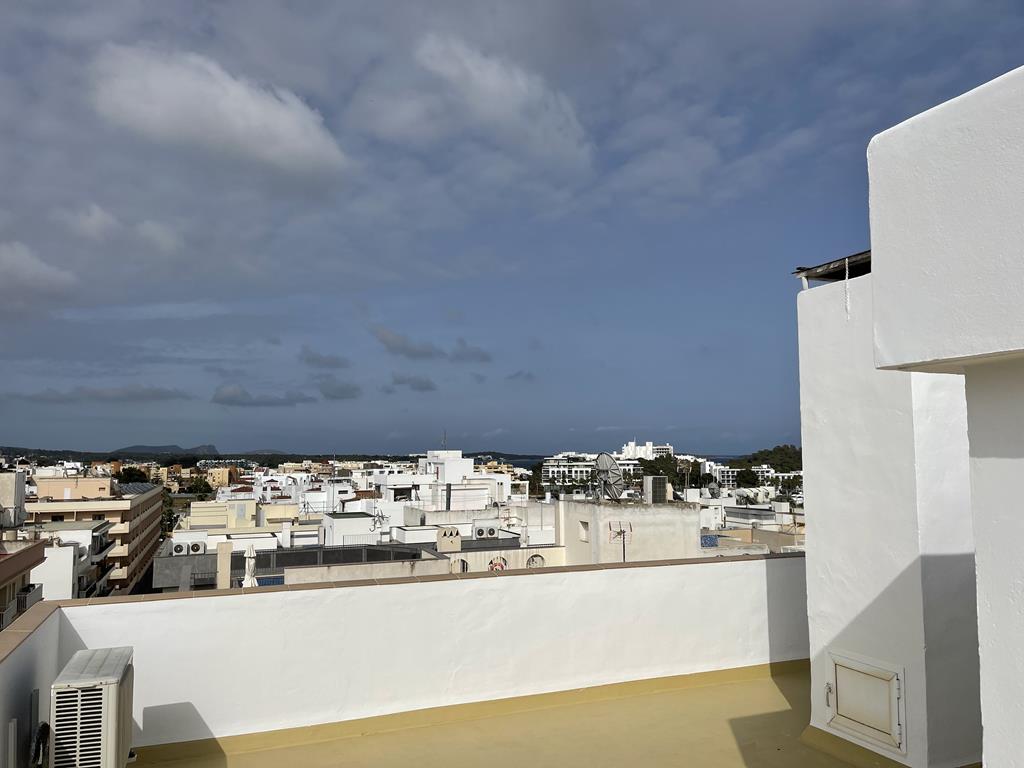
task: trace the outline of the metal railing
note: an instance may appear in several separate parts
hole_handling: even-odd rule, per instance
[[[0,614],[0,630],[4,629],[10,625],[16,618],[42,599],[42,585],[38,584],[30,584],[17,592],[14,600],[9,603]]]

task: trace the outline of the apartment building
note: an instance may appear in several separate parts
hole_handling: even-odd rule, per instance
[[[46,543],[40,540],[20,541],[7,538],[10,532],[5,532],[5,538],[0,543],[0,629],[6,628],[18,615],[23,612],[36,601],[42,599],[42,590],[32,582],[30,576],[32,569],[44,561]]]
[[[112,478],[70,477],[68,478],[36,478],[36,500],[26,501],[26,523],[32,525],[74,521],[105,521],[113,523],[108,534],[114,545],[107,555],[114,566],[109,577],[109,584],[114,591],[127,591],[134,587],[149,565],[159,540],[163,501],[162,486],[145,483],[120,483]]]

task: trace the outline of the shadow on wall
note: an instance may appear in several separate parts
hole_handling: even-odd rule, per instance
[[[227,758],[211,730],[192,702],[177,702],[157,706],[145,707],[142,713],[142,722],[133,719],[133,744],[139,742],[144,728],[159,732],[200,734],[201,738],[197,740],[166,745],[144,747],[137,749],[138,759],[134,765],[140,767],[174,761],[186,761],[181,763],[196,768],[225,768],[228,764]],[[76,652],[88,648],[70,622],[61,618],[59,645],[59,668],[62,669]]]
[[[981,756],[981,724],[974,557],[970,554],[924,556],[907,568],[844,628],[835,635],[810,662],[818,671],[826,668],[829,648],[877,658],[885,655],[874,650],[885,645],[884,629],[895,621],[910,622],[921,619],[910,610],[898,614],[907,594],[924,587],[924,636],[927,641],[923,651],[924,668],[912,666],[912,659],[885,658],[881,660],[906,666],[907,740],[921,737],[913,732],[915,716],[920,722],[929,712],[932,719],[927,728],[927,751],[929,764],[969,765]],[[813,679],[809,695],[805,677],[786,665],[772,665],[771,673],[774,684],[788,705],[788,709],[733,719],[729,722],[737,745],[748,768],[760,768],[776,764],[786,746],[803,753],[808,748],[793,742],[809,723],[812,697],[823,696],[823,680]],[[766,585],[770,618],[772,601],[782,602],[781,585],[769,569]],[[777,658],[775,644],[789,636],[784,628],[769,624],[769,639],[773,658]],[[924,744],[919,744],[917,758],[891,753],[893,760],[924,765]],[[926,678],[925,702],[917,698],[916,679]],[[828,605],[817,607],[815,613],[828,614]],[[898,764],[879,757],[878,766]]]

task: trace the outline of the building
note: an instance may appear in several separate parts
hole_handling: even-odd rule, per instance
[[[104,521],[113,523],[107,534],[114,544],[106,556],[114,566],[109,576],[109,584],[114,591],[128,591],[136,585],[150,564],[159,540],[163,503],[162,486],[145,483],[121,484],[111,478],[67,477],[36,478],[37,498],[26,502],[26,524],[37,526],[61,522]]]
[[[31,571],[43,561],[46,542],[38,540],[19,541],[8,535],[15,532],[6,530],[4,538],[0,543],[0,629],[5,629],[22,613],[42,598],[42,588],[32,582],[30,577]]]
[[[545,459],[542,465],[542,482],[547,485],[586,485],[592,482],[595,463],[598,454],[586,453],[563,452]],[[640,476],[639,459],[614,456],[624,477]]]
[[[105,596],[110,590],[109,578],[115,567],[115,562],[108,557],[116,545],[108,535],[114,523],[106,520],[73,520],[41,524],[38,529],[47,543],[44,562],[34,568],[31,574],[32,582],[41,585],[43,599],[68,599]]]
[[[574,565],[690,558],[700,556],[700,505],[685,503],[660,504],[622,503],[607,503],[564,501],[560,503],[562,513],[560,524],[561,532],[560,541],[565,545],[567,565]]]
[[[26,477],[23,471],[0,471],[0,527],[18,527],[25,519]]]
[[[239,475],[237,467],[230,465],[224,466],[214,466],[210,467],[205,470],[205,478],[207,483],[214,489],[232,485],[238,482]]]
[[[670,444],[655,445],[650,440],[643,444],[639,445],[634,441],[630,441],[623,445],[622,449],[616,456],[625,459],[639,459],[652,460],[664,456],[674,456],[674,447]]]

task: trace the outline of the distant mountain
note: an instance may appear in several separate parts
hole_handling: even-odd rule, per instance
[[[177,445],[162,445],[158,446],[144,445],[133,445],[110,452],[113,455],[124,455],[128,456],[149,455],[207,456],[218,456],[219,452],[214,445],[201,445],[190,448],[183,448]]]

